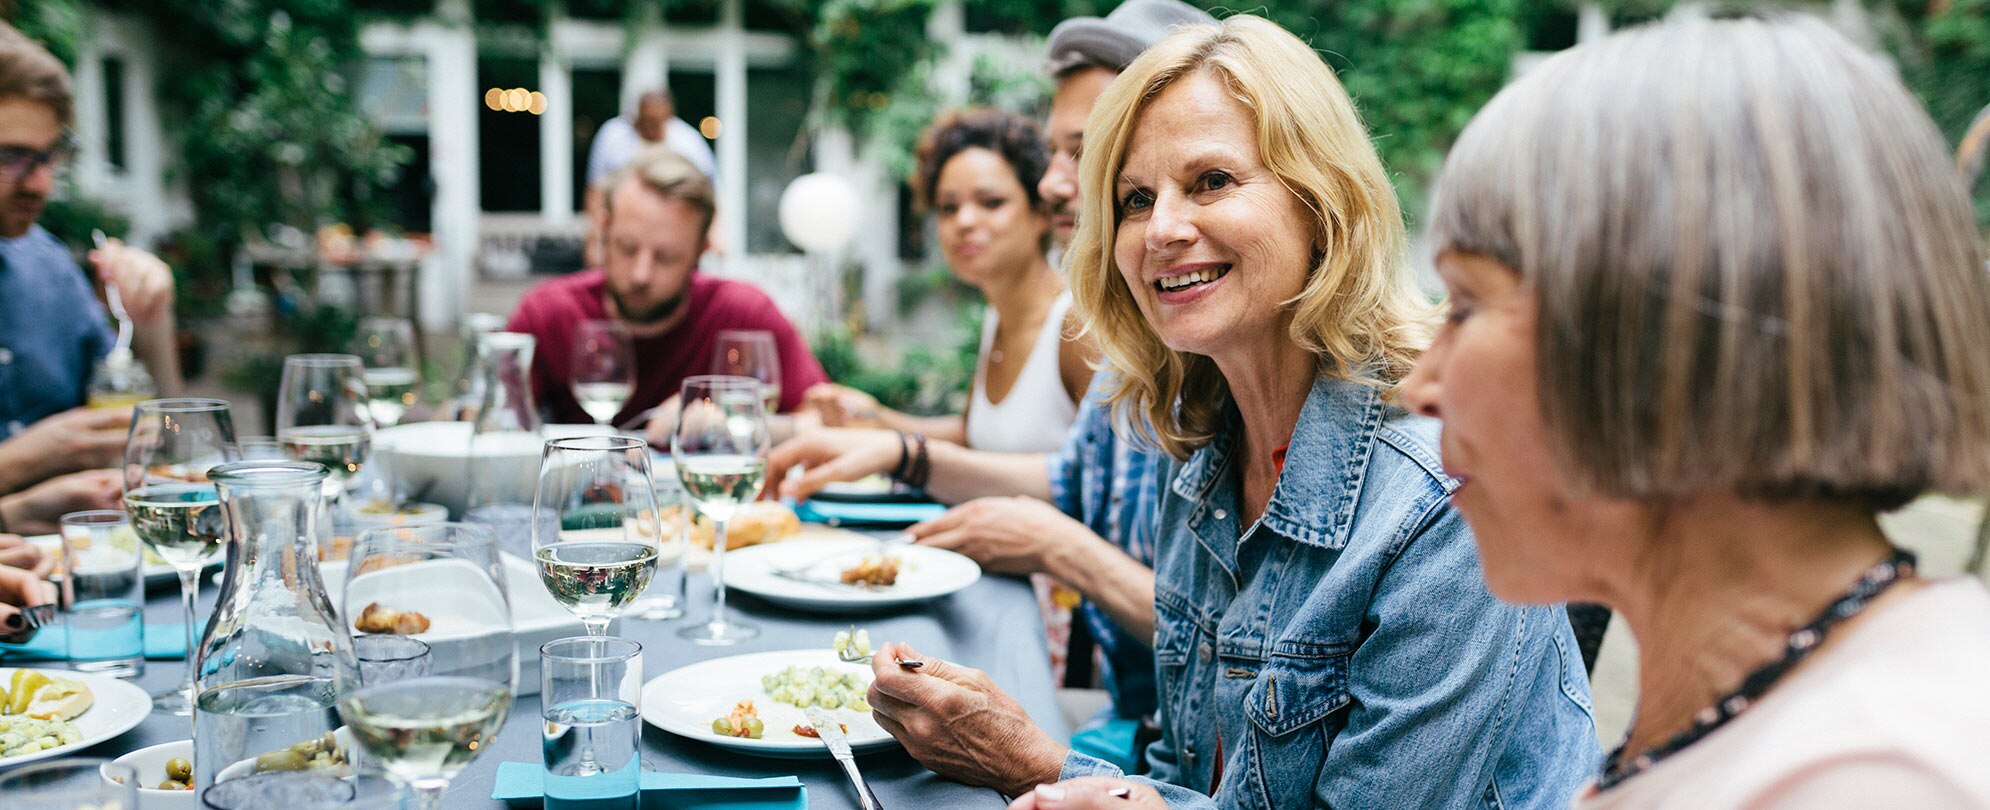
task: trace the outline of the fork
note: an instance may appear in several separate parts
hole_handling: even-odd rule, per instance
[[[813,579],[805,576],[806,572],[828,560],[854,554],[877,554],[892,548],[911,544],[916,538],[908,532],[877,540],[874,547],[868,550],[845,549],[825,553],[803,561],[782,566],[769,566],[768,571],[779,577],[826,584],[842,584]]]
[[[117,348],[127,350],[131,346],[133,329],[130,317],[122,301],[120,292],[115,282],[107,280],[105,286],[108,306],[118,322]],[[92,229],[91,234],[95,246],[100,250],[108,247],[108,238],[101,229]]]

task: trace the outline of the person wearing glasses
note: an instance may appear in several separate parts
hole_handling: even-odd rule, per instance
[[[129,410],[83,411],[90,370],[114,345],[114,333],[87,277],[64,245],[37,223],[75,147],[67,126],[73,107],[69,76],[59,61],[17,30],[0,23],[0,441],[0,495],[20,492],[59,475],[116,464],[123,447]],[[153,254],[113,241],[89,253],[90,268],[103,284],[116,287],[135,327],[137,357],[144,360],[162,395],[179,389],[172,306],[173,282],[170,269]]]

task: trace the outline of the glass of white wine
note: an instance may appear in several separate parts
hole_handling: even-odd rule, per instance
[[[392,427],[399,423],[418,399],[419,377],[416,367],[415,335],[413,324],[404,317],[369,317],[362,320],[354,340],[354,354],[360,358],[364,368],[362,376],[367,388],[371,415],[378,427]]]
[[[185,618],[187,661],[184,678],[176,688],[153,695],[153,711],[190,716],[196,640],[195,608],[199,573],[222,555],[226,526],[214,484],[208,480],[207,470],[223,462],[239,460],[228,402],[217,399],[184,398],[151,400],[138,404],[125,447],[124,502],[133,529],[148,548],[175,568],[179,575]]]
[[[771,416],[779,411],[782,392],[781,362],[775,337],[772,332],[765,330],[721,330],[716,337],[711,373],[717,375],[748,377],[760,381],[765,413]]]
[[[533,551],[542,582],[554,598],[581,619],[590,635],[605,636],[609,622],[645,591],[656,570],[660,548],[660,521],[647,443],[639,438],[616,436],[586,436],[545,442],[532,518]]]
[[[369,405],[370,398],[361,358],[346,354],[298,354],[285,358],[275,417],[276,437],[293,459],[321,463],[331,471],[325,482],[325,492],[335,528],[346,523],[342,510],[343,498],[353,478],[359,474],[368,460],[374,424]]]
[[[769,442],[763,383],[750,377],[707,375],[688,378],[682,388],[679,420],[671,442],[675,465],[687,498],[715,526],[710,575],[715,593],[714,610],[708,622],[680,629],[678,635],[699,644],[728,645],[759,635],[759,627],[727,618],[723,565],[728,523],[738,508],[756,499],[763,488]]]
[[[493,535],[482,525],[447,523],[426,526],[377,529],[363,533],[355,543],[342,596],[341,614],[353,633],[394,632],[428,643],[427,673],[419,676],[374,677],[340,699],[338,711],[359,745],[384,772],[412,789],[417,808],[440,808],[449,782],[491,744],[507,718],[517,682],[517,662],[502,564]]]
[[[583,410],[598,424],[610,425],[625,406],[632,393],[635,381],[635,358],[632,337],[627,327],[619,321],[603,320],[586,320],[576,328],[571,361],[573,393]]]

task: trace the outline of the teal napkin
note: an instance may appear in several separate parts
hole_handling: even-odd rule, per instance
[[[804,810],[808,807],[805,786],[794,776],[751,779],[695,774],[644,772],[641,777],[642,806],[646,808],[677,808],[705,810]],[[544,766],[534,763],[504,762],[499,765],[491,798],[499,801],[537,803],[543,800]]]
[[[61,623],[43,628],[26,644],[0,644],[0,657],[16,660],[64,660],[68,659],[67,627]],[[148,624],[145,631],[144,658],[162,660],[179,660],[185,657],[184,624]]]
[[[938,503],[863,503],[819,500],[811,499],[802,502],[794,509],[801,520],[848,528],[898,528],[938,517],[948,508]]]

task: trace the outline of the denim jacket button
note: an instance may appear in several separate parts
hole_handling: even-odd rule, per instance
[[[1205,641],[1200,644],[1198,648],[1199,655],[1205,659],[1213,658],[1213,647],[1209,642]]]
[[[1213,517],[1218,520],[1227,519],[1227,510],[1222,508],[1218,508],[1213,511]]]

